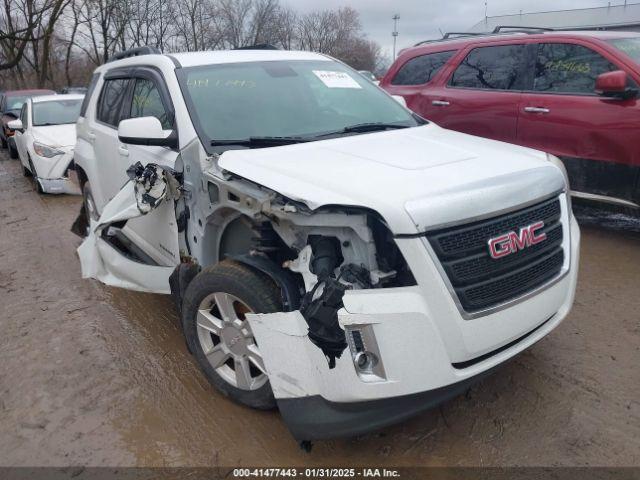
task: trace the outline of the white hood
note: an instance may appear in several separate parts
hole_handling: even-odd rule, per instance
[[[417,233],[429,227],[486,214],[536,199],[565,188],[563,173],[547,160],[544,153],[529,149],[446,130],[433,124],[421,127],[352,136],[273,148],[227,151],[220,158],[220,167],[271,189],[291,199],[303,202],[313,209],[327,205],[346,205],[370,208],[380,213],[395,234]]]
[[[52,147],[71,147],[75,146],[76,140],[76,131],[75,124],[65,124],[63,125],[41,126],[33,127],[33,135],[35,140]]]

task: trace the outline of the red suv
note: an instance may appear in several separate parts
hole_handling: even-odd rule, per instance
[[[440,40],[423,42],[403,51],[379,84],[391,94],[403,96],[410,109],[446,128],[547,151],[561,158],[567,167],[573,196],[630,207],[636,213],[640,213],[640,106],[638,95],[640,80],[640,34],[628,32],[561,32],[538,29],[506,33],[499,26],[492,34],[449,34]]]

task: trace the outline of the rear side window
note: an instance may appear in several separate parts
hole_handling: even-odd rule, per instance
[[[159,91],[153,81],[146,79],[137,79],[134,89],[130,113],[130,118],[150,116],[157,118],[162,125],[163,129],[172,129],[172,124],[171,119],[164,105]]]
[[[453,87],[498,90],[522,90],[525,78],[523,66],[526,62],[524,45],[503,45],[477,48],[471,50],[452,75],[449,85]]]
[[[89,102],[94,91],[97,83],[100,77],[100,73],[95,73],[92,77],[89,86],[82,103],[80,111],[80,116],[84,118]]]
[[[535,69],[534,84],[534,91],[543,92],[569,93],[578,94],[594,94],[596,79],[600,74],[620,69],[602,56],[587,47],[573,44],[548,43],[538,45]]]
[[[411,59],[402,66],[391,81],[391,85],[418,85],[428,83],[447,62],[453,56],[456,51],[449,51],[423,55]]]
[[[105,81],[99,100],[97,112],[97,119],[103,123],[116,127],[120,117],[120,110],[126,91],[129,80],[122,78],[118,78]]]

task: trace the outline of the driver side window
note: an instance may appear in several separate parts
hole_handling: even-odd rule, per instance
[[[157,118],[160,122],[163,129],[167,130],[173,128],[171,117],[165,108],[159,91],[153,81],[146,79],[137,78],[135,84],[129,118],[134,118],[150,116]]]
[[[588,95],[594,95],[596,79],[600,74],[620,69],[598,53],[586,47],[577,44],[559,43],[545,43],[538,45],[534,81],[534,92],[544,92]]]

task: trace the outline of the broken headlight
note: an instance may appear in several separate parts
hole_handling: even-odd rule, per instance
[[[39,156],[49,158],[64,154],[65,152],[61,150],[54,147],[43,144],[39,142],[34,142],[33,147],[35,153]]]

